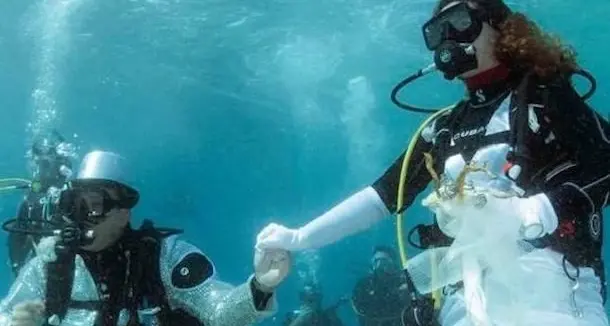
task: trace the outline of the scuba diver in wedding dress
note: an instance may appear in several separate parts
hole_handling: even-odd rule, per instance
[[[258,248],[277,248],[296,251],[322,247],[369,228],[390,214],[400,214],[413,204],[417,196],[432,182],[435,189],[422,203],[435,213],[434,224],[417,226],[421,240],[428,239],[425,252],[402,263],[409,280],[413,303],[403,316],[405,325],[609,325],[604,306],[606,290],[602,257],[602,212],[610,196],[610,125],[585,102],[595,90],[595,79],[577,65],[574,53],[539,28],[523,14],[514,12],[501,0],[439,0],[432,17],[422,28],[426,46],[434,55],[435,63],[401,82],[392,93],[394,103],[408,110],[434,113],[419,129],[407,151],[376,181],[302,227],[293,229],[274,223],[264,228],[257,237]],[[448,80],[460,78],[467,89],[467,97],[450,108],[438,111],[419,109],[396,100],[397,91],[414,80],[434,70],[440,70]],[[591,80],[592,90],[581,96],[571,84],[574,74]]]

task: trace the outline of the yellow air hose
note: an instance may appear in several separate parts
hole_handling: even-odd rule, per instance
[[[399,212],[403,206],[405,186],[405,182],[407,178],[407,172],[416,143],[424,128],[432,121],[443,114],[452,109],[455,106],[453,105],[438,111],[425,120],[416,131],[410,142],[402,163],[400,178],[398,189],[397,203],[396,207]],[[408,258],[404,241],[403,232],[403,213],[401,212],[396,214],[396,233],[400,256],[401,262],[403,269],[407,269]],[[437,275],[435,259],[433,254],[431,262],[431,279],[433,284],[436,283],[436,279]],[[438,310],[440,307],[440,291],[436,290],[432,294],[434,302],[434,308]]]

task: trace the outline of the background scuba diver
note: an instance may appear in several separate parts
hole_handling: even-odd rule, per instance
[[[254,261],[255,274],[239,287],[233,287],[216,279],[214,265],[202,252],[192,245],[177,238],[175,231],[156,229],[146,221],[141,229],[135,230],[130,227],[131,209],[138,203],[139,193],[124,180],[130,176],[125,171],[123,158],[113,153],[96,151],[88,154],[83,160],[77,178],[69,183],[70,187],[62,192],[58,205],[67,223],[59,239],[52,237],[43,238],[37,249],[38,255],[26,264],[0,306],[0,325],[22,326],[39,325],[46,320],[45,325],[161,325],[199,325],[238,326],[249,325],[273,313],[274,308],[273,291],[286,277],[290,267],[290,255],[282,250],[256,251]]]
[[[40,221],[46,219],[44,207],[51,188],[61,189],[72,173],[72,166],[71,159],[76,157],[74,146],[66,141],[58,132],[52,131],[49,135],[45,135],[36,140],[27,154],[32,175],[32,180],[24,199],[20,204],[17,213],[17,219],[26,223],[36,220]],[[13,272],[16,277],[21,268],[33,255],[34,244],[40,240],[39,236],[17,233],[10,233],[8,237],[9,260]]]
[[[403,206],[397,207],[399,178],[405,153],[372,185],[353,195],[316,219],[297,229],[292,229],[273,223],[262,230],[257,237],[258,248],[280,248],[295,251],[322,247],[355,233],[366,230],[389,214],[402,212],[412,205],[417,195],[425,189],[432,179],[426,168],[425,152],[434,154],[433,170],[441,172],[448,178],[455,178],[468,162],[478,161],[489,164],[487,168],[497,176],[498,186],[522,190],[522,196],[496,200],[489,204],[503,206],[505,210],[537,221],[528,224],[522,235],[542,252],[556,255],[557,259],[544,268],[566,272],[565,277],[574,282],[571,304],[563,304],[559,307],[567,316],[565,323],[574,322],[573,317],[584,325],[608,325],[603,305],[605,286],[602,258],[602,210],[607,204],[610,181],[610,147],[608,123],[586,104],[571,85],[570,76],[579,69],[571,52],[541,30],[522,14],[513,12],[500,0],[442,1],[438,5],[433,17],[423,28],[427,47],[434,52],[436,65],[448,79],[459,77],[466,85],[468,97],[445,114],[432,121],[418,138],[411,156]],[[459,290],[446,295],[438,319],[442,325],[470,324]],[[577,272],[567,276],[568,270]]]
[[[299,292],[299,296],[301,303],[299,310],[293,311],[288,314],[283,324],[285,326],[342,326],[343,324],[337,314],[337,309],[347,301],[343,298],[336,303],[329,307],[324,308],[322,305],[323,294],[318,284],[313,283],[304,286]]]
[[[371,262],[371,273],[357,282],[354,288],[352,298],[352,308],[358,317],[360,326],[403,326],[402,313],[405,308],[409,303],[409,295],[405,277],[401,270],[397,254],[393,248],[384,246],[379,246],[375,248]]]

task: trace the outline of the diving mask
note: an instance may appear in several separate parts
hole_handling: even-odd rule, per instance
[[[70,188],[63,191],[60,195],[58,203],[58,208],[62,215],[74,221],[87,223],[91,225],[96,225],[105,219],[112,210],[117,209],[125,209],[130,208],[125,201],[121,199],[113,189],[101,187],[80,187],[76,188]]]
[[[475,9],[471,7],[465,2],[461,2],[442,11],[436,15],[423,25],[422,30],[425,42],[428,49],[432,51],[436,50],[443,42],[452,41],[459,43],[472,43],[478,37],[481,32],[483,24],[488,18],[484,11]]]
[[[46,191],[49,187],[62,185],[66,180],[72,176],[72,168],[71,159],[76,158],[76,149],[74,145],[69,143],[57,132],[53,131],[50,135],[46,135],[42,136],[33,142],[31,149],[28,151],[27,156],[29,158],[34,180],[38,187],[32,190],[36,192],[41,191]]]

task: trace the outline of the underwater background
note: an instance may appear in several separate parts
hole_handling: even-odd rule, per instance
[[[256,234],[268,223],[275,220],[292,227],[301,225],[376,179],[397,158],[425,116],[398,110],[389,100],[390,90],[399,80],[432,61],[421,38],[421,26],[429,17],[435,0],[260,0],[1,0],[0,11],[0,177],[29,177],[25,155],[35,135],[54,128],[79,147],[80,159],[88,150],[101,149],[119,152],[130,160],[141,196],[134,223],[152,217],[157,225],[184,228],[186,237],[214,260],[221,279],[235,284],[243,282],[252,272],[252,252]],[[610,0],[525,0],[508,2],[513,9],[526,12],[545,29],[556,34],[577,49],[580,64],[597,78],[598,90],[589,103],[605,115],[610,114],[610,33],[607,19],[610,15]],[[323,249],[296,255],[293,273],[277,292],[281,311],[262,325],[279,325],[288,311],[298,308],[297,290],[305,278],[315,277],[323,287],[327,305],[350,293],[357,279],[367,273],[372,249],[377,244],[396,245],[394,223],[390,218],[373,229]],[[406,88],[400,97],[418,105],[441,107],[455,102],[463,93],[462,86],[434,74]],[[0,197],[0,212],[4,220],[13,217],[22,194],[14,193]],[[406,213],[407,227],[430,220],[431,215],[417,204]],[[0,291],[5,294],[13,279],[7,263],[0,270]],[[346,325],[357,325],[348,305],[339,310]],[[7,250],[0,250],[0,261],[7,261]],[[5,243],[7,234],[1,233],[0,242]]]

